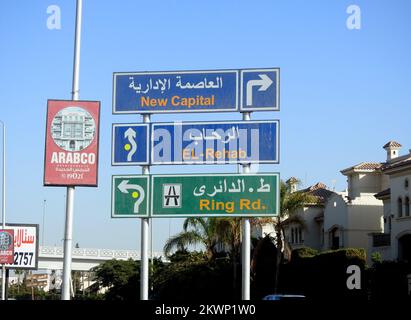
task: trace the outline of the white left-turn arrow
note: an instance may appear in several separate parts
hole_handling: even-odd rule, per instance
[[[133,198],[136,198],[136,201],[134,205],[134,213],[139,213],[139,207],[145,197],[145,193],[144,189],[140,185],[130,184],[129,185],[129,180],[122,180],[117,187],[123,193],[129,194],[129,190],[135,190],[137,191],[136,195],[132,194]]]
[[[252,97],[253,87],[255,86],[259,86],[261,87],[257,90],[260,91],[265,91],[270,87],[273,82],[266,74],[259,74],[260,79],[256,80],[250,80],[247,82],[246,91],[246,105],[251,107],[252,103]]]
[[[131,161],[132,159],[132,157],[135,153],[137,149],[137,145],[135,140],[136,136],[136,131],[131,128],[129,128],[125,131],[124,138],[127,138],[131,146],[131,148],[128,153],[127,156],[127,161]]]

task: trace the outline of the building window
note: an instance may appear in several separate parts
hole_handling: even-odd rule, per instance
[[[331,239],[331,249],[334,250],[339,249],[340,245],[340,240],[338,227],[337,229],[336,227],[332,229],[330,233]]]
[[[324,228],[322,228],[321,231],[321,245],[324,245]]]
[[[409,185],[409,180],[407,179],[405,179],[404,185],[405,189],[408,189]]]
[[[402,217],[403,213],[403,206],[402,199],[400,198],[398,198],[397,207],[398,213],[398,217]]]
[[[291,228],[291,244],[300,244],[304,242],[303,237],[303,231],[301,227],[297,227],[295,228]]]
[[[298,243],[303,243],[302,229],[300,226],[298,229]]]
[[[405,199],[405,216],[410,216],[410,203],[408,195]]]

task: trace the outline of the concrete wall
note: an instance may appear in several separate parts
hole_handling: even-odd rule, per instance
[[[348,178],[348,190],[350,199],[354,199],[361,196],[363,194],[373,194],[377,193],[382,190],[382,181],[380,173],[353,173]]]
[[[348,224],[347,228],[351,230],[355,230],[371,232],[383,232],[383,206],[381,200],[381,204],[375,205],[364,205],[354,204],[356,205],[348,204]]]
[[[322,232],[321,225],[314,219],[323,212],[323,208],[316,206],[310,206],[299,210],[298,214],[305,220],[306,227],[303,231],[303,240],[304,238],[303,246],[310,247],[319,250],[322,248],[322,242],[321,244],[322,236]]]

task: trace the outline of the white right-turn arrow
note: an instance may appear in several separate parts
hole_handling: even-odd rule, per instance
[[[260,91],[265,91],[270,87],[273,82],[266,74],[259,74],[260,79],[258,80],[250,80],[247,82],[246,91],[246,105],[251,107],[252,103],[252,97],[253,87],[255,86],[259,86],[261,87],[257,90]]]

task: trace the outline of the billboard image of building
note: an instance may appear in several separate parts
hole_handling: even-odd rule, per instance
[[[67,107],[58,112],[52,121],[51,130],[51,134],[54,141],[59,147],[67,151],[73,151],[73,152],[82,150],[90,145],[95,136],[96,126],[93,117],[85,110],[79,107]]]

